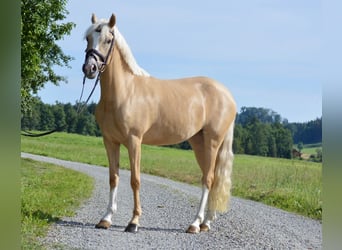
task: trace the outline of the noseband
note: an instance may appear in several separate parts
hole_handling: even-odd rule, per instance
[[[97,63],[98,61],[98,60],[96,56],[98,56],[101,61],[104,62],[105,62],[105,58],[100,52],[95,49],[90,49],[86,52],[85,61],[90,57],[93,57]]]

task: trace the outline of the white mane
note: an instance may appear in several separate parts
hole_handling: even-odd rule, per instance
[[[116,44],[121,52],[124,59],[127,64],[134,74],[140,76],[150,76],[145,70],[138,65],[125,39],[121,34],[116,26],[114,26],[114,32],[115,40]]]
[[[120,51],[123,57],[123,58],[132,72],[134,74],[138,76],[151,76],[145,70],[138,65],[125,39],[119,31],[117,27],[115,25],[114,27],[114,31],[115,43]],[[108,23],[108,21],[103,19],[100,20],[100,21],[94,24],[89,27],[85,34],[85,37],[96,30],[99,26],[99,25],[103,24],[102,30],[103,29],[110,28],[106,25],[103,25]]]

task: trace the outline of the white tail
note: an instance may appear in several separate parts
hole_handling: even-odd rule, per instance
[[[221,145],[219,149],[216,161],[215,168],[214,182],[209,194],[208,209],[212,211],[224,212],[228,210],[229,206],[230,197],[231,181],[231,175],[233,164],[233,160],[234,156],[233,154],[232,147],[234,128],[234,120],[229,128]]]

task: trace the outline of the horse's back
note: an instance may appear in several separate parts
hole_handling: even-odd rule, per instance
[[[227,88],[217,81],[211,78],[202,76],[194,77],[175,79],[165,80],[161,80],[156,78],[150,77],[146,78],[146,87],[153,91],[154,90],[158,92],[157,95],[166,97],[164,96],[174,95],[175,99],[184,98],[191,98],[202,97],[208,100],[215,99],[215,98],[223,101],[226,100],[227,104],[230,103],[234,105],[236,104],[231,94]]]
[[[176,106],[180,106],[195,107],[194,103],[202,107],[204,118],[204,122],[210,122],[215,116],[219,116],[228,120],[232,120],[236,114],[236,106],[235,101],[229,90],[221,83],[211,78],[200,76],[199,77],[195,77],[172,80],[164,80],[160,81],[161,89],[165,96],[172,96],[173,100],[168,103],[172,103]],[[190,109],[188,113],[192,113]],[[202,114],[197,116],[202,117]]]

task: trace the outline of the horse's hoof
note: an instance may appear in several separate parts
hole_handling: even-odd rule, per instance
[[[95,225],[95,228],[102,229],[108,229],[111,225],[111,223],[105,220],[101,220],[98,224]]]
[[[207,232],[211,229],[210,228],[206,223],[205,225],[204,223],[200,225],[200,231],[203,232]]]
[[[138,225],[136,224],[131,223],[125,228],[125,232],[136,233],[138,232]]]
[[[189,233],[196,234],[200,232],[200,228],[193,225],[190,225],[186,232],[187,233]]]

